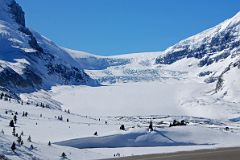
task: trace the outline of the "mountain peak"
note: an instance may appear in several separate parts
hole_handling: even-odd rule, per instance
[[[21,26],[24,26],[25,28],[25,14],[20,5],[14,0],[0,0],[0,20],[13,24],[16,23]]]

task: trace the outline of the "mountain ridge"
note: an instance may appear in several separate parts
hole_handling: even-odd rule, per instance
[[[56,85],[86,85],[95,86],[100,84],[107,84],[137,82],[150,81],[160,81],[165,82],[169,79],[183,80],[187,79],[191,80],[194,79],[211,86],[212,93],[220,96],[227,97],[231,93],[232,84],[236,88],[238,84],[235,79],[239,77],[232,78],[227,76],[233,72],[240,72],[235,68],[239,68],[240,34],[240,12],[216,26],[183,40],[161,52],[151,52],[112,56],[98,56],[80,51],[76,51],[62,47],[60,47],[53,42],[33,30],[27,28],[25,22],[24,12],[20,6],[13,0],[0,0],[1,7],[0,8],[0,43],[5,45],[0,48],[1,70],[0,75],[2,79],[0,82],[0,86],[13,94],[26,93],[34,92],[42,89],[47,90]]]

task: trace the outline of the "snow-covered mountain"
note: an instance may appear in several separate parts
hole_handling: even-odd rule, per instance
[[[233,17],[212,28],[205,31],[180,42],[177,44],[161,52],[149,53],[140,53],[106,57],[102,56],[97,56],[81,52],[68,49],[65,49],[79,64],[83,69],[87,69],[89,74],[101,82],[108,83],[153,80],[158,80],[172,78],[183,78],[181,75],[188,72],[197,77],[204,77],[204,81],[207,83],[217,82],[215,89],[217,93],[223,87],[223,83],[222,79],[225,73],[228,69],[238,67],[239,65],[240,27],[240,12]],[[171,67],[176,61],[179,65],[176,67]],[[189,78],[187,75],[185,78]]]
[[[110,85],[111,87],[88,89],[72,88],[72,92],[68,91],[69,96],[65,96],[63,89],[58,89],[61,96],[55,98],[60,101],[66,106],[72,106],[73,110],[78,110],[78,105],[83,106],[87,106],[85,111],[97,108],[98,112],[103,110],[103,113],[127,115],[125,114],[139,114],[143,113],[152,114],[178,114],[176,113],[198,116],[221,118],[237,117],[240,110],[239,105],[240,101],[239,97],[240,89],[239,75],[240,69],[240,59],[239,55],[240,51],[240,12],[234,16],[216,26],[184,40],[169,48],[162,52],[144,53],[138,53],[106,57],[102,56],[97,56],[73,50],[65,49],[80,65],[85,64],[80,67],[85,69],[86,73],[103,84]],[[76,106],[73,102],[75,100],[80,100]],[[94,96],[95,102],[90,101]],[[92,97],[88,98],[89,93]],[[133,82],[142,82],[138,84]]]
[[[13,0],[0,0],[0,71],[0,81],[1,91],[8,92],[7,94],[18,99],[17,93],[21,93],[32,92],[41,89],[49,89],[51,86],[59,84],[80,84],[93,85],[97,83],[88,76],[79,66],[76,62],[66,51],[59,47],[53,42],[42,36],[36,32],[26,27],[24,13],[21,7]]]
[[[210,29],[184,40],[162,52],[141,53],[113,56],[98,56],[61,47],[33,30],[26,27],[23,9],[13,0],[0,0],[0,130],[0,159],[57,159],[66,159],[60,155],[64,152],[69,160],[81,159],[86,160],[117,157],[115,155],[128,156],[142,154],[151,154],[221,147],[228,147],[239,146],[240,128],[240,110],[239,106],[240,102],[239,96],[240,90],[240,56],[240,12],[233,17]],[[174,120],[188,122],[187,125],[168,127]],[[16,134],[21,135],[24,144],[17,143],[16,150],[10,148],[19,138]],[[17,115],[15,130],[7,124]],[[148,132],[149,121],[153,122],[154,131]],[[121,124],[125,124],[125,131],[119,130]],[[11,99],[23,100],[16,101]]]
[[[102,83],[121,83],[145,81],[163,81],[167,79],[181,79],[196,80],[207,84],[214,84],[212,88],[213,93],[218,93],[223,96],[227,97],[228,100],[239,101],[237,97],[239,90],[240,52],[240,12],[233,17],[223,22],[216,26],[184,40],[169,48],[162,52],[129,54],[125,55],[104,57],[102,56],[97,56],[67,49],[66,50],[79,64],[82,68],[87,69],[86,72],[93,78],[98,80]]]
[[[189,67],[186,66],[185,70],[189,70],[188,68],[196,67],[196,66],[200,67],[196,70],[192,70],[200,77],[204,77],[204,81],[207,83],[212,83],[216,82],[215,92],[221,91],[227,94],[229,87],[236,88],[240,85],[237,81],[238,78],[239,80],[240,56],[240,12],[233,17],[212,28],[202,32],[185,40],[184,40],[173,46],[167,49],[161,56],[156,59],[156,64],[161,64],[170,65],[178,61],[183,62],[187,59],[197,60],[197,63],[193,65],[189,64]]]
[[[0,82],[1,90],[10,94],[18,98],[18,95],[22,93],[31,93],[41,89],[47,90],[56,85],[77,85],[81,84],[90,85],[95,85],[99,83],[106,84],[159,81],[166,83],[171,80],[182,83],[196,82],[201,85],[205,84],[206,89],[201,94],[195,97],[210,95],[216,99],[223,99],[229,102],[239,103],[238,92],[239,94],[239,70],[240,62],[239,58],[240,30],[240,13],[229,19],[214,27],[180,42],[162,52],[138,53],[114,56],[98,56],[80,51],[76,51],[58,46],[53,42],[26,27],[24,13],[19,5],[13,0],[0,0],[0,41],[1,77]],[[44,97],[49,95],[45,93]]]

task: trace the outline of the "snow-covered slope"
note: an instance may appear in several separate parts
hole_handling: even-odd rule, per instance
[[[0,85],[5,92],[10,92],[13,97],[17,93],[29,93],[41,89],[50,89],[51,87],[59,84],[74,85],[84,84],[93,85],[98,83],[91,79],[96,79],[99,83],[106,84],[153,81],[160,81],[165,83],[170,79],[179,80],[183,82],[186,80],[204,83],[209,87],[208,92],[224,97],[228,101],[238,102],[237,93],[238,95],[239,63],[239,54],[240,32],[239,34],[240,13],[218,25],[180,42],[164,51],[160,52],[144,53],[139,53],[115,56],[97,56],[87,53],[64,48],[58,46],[53,42],[42,36],[36,32],[27,28],[25,24],[24,13],[19,5],[13,0],[1,0],[0,17],[0,41],[2,45],[0,49],[1,69],[0,75],[1,75]]]
[[[239,93],[240,55],[240,12],[233,17],[225,21],[214,27],[182,41],[175,45],[169,48],[160,56],[156,60],[157,64],[163,65],[172,70],[181,71],[187,71],[189,78],[193,77],[194,78],[204,82],[207,84],[211,83],[215,86],[212,89],[212,93],[216,93],[223,98],[229,101],[236,102],[240,102],[236,95]]]
[[[66,50],[79,64],[84,64],[87,73],[93,78],[104,84],[114,86],[93,89],[89,88],[81,89],[77,87],[68,92],[68,96],[64,96],[64,92],[60,88],[56,99],[60,101],[65,105],[70,105],[76,112],[80,107],[78,105],[91,109],[104,110],[103,114],[107,112],[115,115],[114,110],[121,114],[137,114],[146,113],[150,114],[154,113],[175,114],[174,110],[177,109],[188,115],[193,115],[218,118],[237,116],[240,110],[239,106],[240,80],[239,74],[240,70],[240,12],[233,17],[223,22],[216,26],[191,37],[178,43],[162,52],[146,53],[139,53],[115,56],[107,56],[109,57],[91,55],[71,50]],[[96,101],[92,102],[88,95],[92,95]],[[165,106],[169,106],[168,110],[157,103],[159,102]],[[78,104],[73,103],[77,99],[79,100]],[[142,82],[138,84],[132,84],[132,82]],[[164,94],[171,95],[175,96],[164,96]],[[156,83],[152,81],[159,81]],[[125,85],[122,83],[129,83]]]
[[[175,79],[179,79],[183,78],[182,76],[183,72],[177,72],[165,69],[160,66],[155,64],[156,58],[160,56],[163,52],[157,52],[135,53],[125,55],[111,56],[96,56],[87,54],[82,54],[82,52],[75,51],[67,49],[66,51],[78,62],[81,67],[85,69],[86,73],[88,73],[92,78],[97,80],[103,84],[126,83],[130,82],[153,81],[167,79],[171,78]]]
[[[240,12],[233,17],[212,28],[202,32],[185,40],[184,40],[162,52],[146,53],[140,53],[106,57],[102,56],[97,56],[67,49],[66,50],[79,64],[82,68],[87,69],[87,72],[94,78],[103,83],[113,83],[148,81],[162,80],[172,78],[176,79],[189,78],[199,78],[202,82],[202,78],[206,83],[216,83],[215,90],[216,92],[220,91],[223,86],[222,78],[224,77],[224,73],[229,69],[234,68],[239,66],[240,36]],[[225,89],[224,93],[227,92]]]
[[[57,160],[61,159],[61,155],[64,151],[69,160],[86,160],[95,159],[112,158],[118,153],[122,156],[129,156],[139,154],[143,154],[164,153],[189,150],[236,146],[240,146],[239,140],[240,136],[239,120],[231,121],[228,120],[220,121],[212,119],[207,119],[199,117],[177,116],[119,116],[115,117],[107,116],[84,116],[73,113],[69,113],[58,110],[52,110],[45,108],[36,107],[25,104],[21,105],[14,102],[0,101],[0,156],[4,155],[11,160],[28,160],[32,159],[41,160]],[[22,145],[18,144],[16,136],[12,135],[13,128],[8,125],[10,121],[17,112],[17,121],[15,131],[19,135],[23,132],[21,139],[24,141]],[[189,122],[187,126],[168,127],[174,119]],[[153,121],[154,131],[150,133],[147,129],[151,119]],[[10,149],[13,142],[17,143],[16,148],[15,153]],[[124,124],[126,131],[119,130],[120,124]],[[23,112],[28,112],[28,116],[22,116]],[[64,120],[59,120],[57,116],[62,116]],[[226,126],[230,127],[229,131],[224,130]],[[29,136],[31,136],[31,141],[27,141]],[[93,135],[97,130],[98,136]],[[51,146],[47,145],[50,140]]]
[[[16,99],[18,93],[27,93],[35,91],[39,89],[50,89],[52,85],[63,84],[83,84],[92,85],[97,84],[79,67],[77,62],[64,50],[49,40],[26,27],[24,13],[21,7],[13,0],[0,0],[0,45],[1,43],[0,52],[0,82],[1,90],[5,92],[12,97],[14,94]]]
[[[4,94],[0,93],[0,128],[4,130],[0,134],[0,154],[12,159],[61,159],[60,155],[64,152],[67,154],[68,159],[88,159],[109,158],[116,154],[127,155],[153,153],[160,153],[207,148],[238,146],[240,133],[239,125],[240,101],[239,97],[240,90],[239,86],[240,82],[239,72],[240,66],[239,52],[240,40],[240,13],[213,28],[184,40],[162,52],[142,53],[104,57],[60,47],[53,42],[34,31],[26,27],[24,13],[19,5],[13,0],[0,0],[0,89]],[[8,124],[15,114],[17,116],[16,131],[19,135],[23,131],[23,145],[18,144],[15,153],[10,148],[12,143],[18,139],[12,135],[12,129]],[[175,119],[189,122],[187,126],[169,127],[169,123]],[[154,127],[154,132],[147,131],[149,121],[153,121]],[[126,125],[126,131],[119,131],[120,124]],[[70,109],[71,113],[64,112],[59,109]],[[106,85],[94,87],[89,86],[100,84],[99,82]],[[49,140],[54,142],[51,147],[47,145]],[[33,142],[26,141],[30,134]],[[22,112],[28,112],[28,116],[22,116]],[[98,137],[92,134],[97,131]],[[62,121],[56,117],[63,117]]]

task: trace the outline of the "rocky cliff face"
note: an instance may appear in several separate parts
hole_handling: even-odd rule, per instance
[[[12,1],[9,5],[10,9],[10,13],[11,13],[13,18],[15,19],[16,23],[17,23],[22,26],[25,27],[25,16],[24,16],[25,14],[21,7],[21,6],[14,1]]]
[[[194,36],[182,41],[170,48],[165,51],[165,55],[160,57],[156,59],[156,64],[171,64],[181,59],[186,58],[194,58],[199,59],[199,65],[200,67],[214,63],[226,58],[229,56],[235,56],[239,53],[240,39],[240,12],[232,18],[212,28]]]
[[[226,96],[233,91],[233,88],[238,88],[239,83],[235,80],[239,78],[240,69],[239,71],[240,49],[240,12],[233,17],[225,21],[214,27],[180,42],[166,50],[163,55],[159,56],[156,60],[156,64],[163,65],[171,65],[175,63],[180,63],[186,60],[197,62],[197,69],[193,70],[192,73],[202,71],[198,73],[199,77],[203,77],[205,83],[215,83],[214,92]]]

